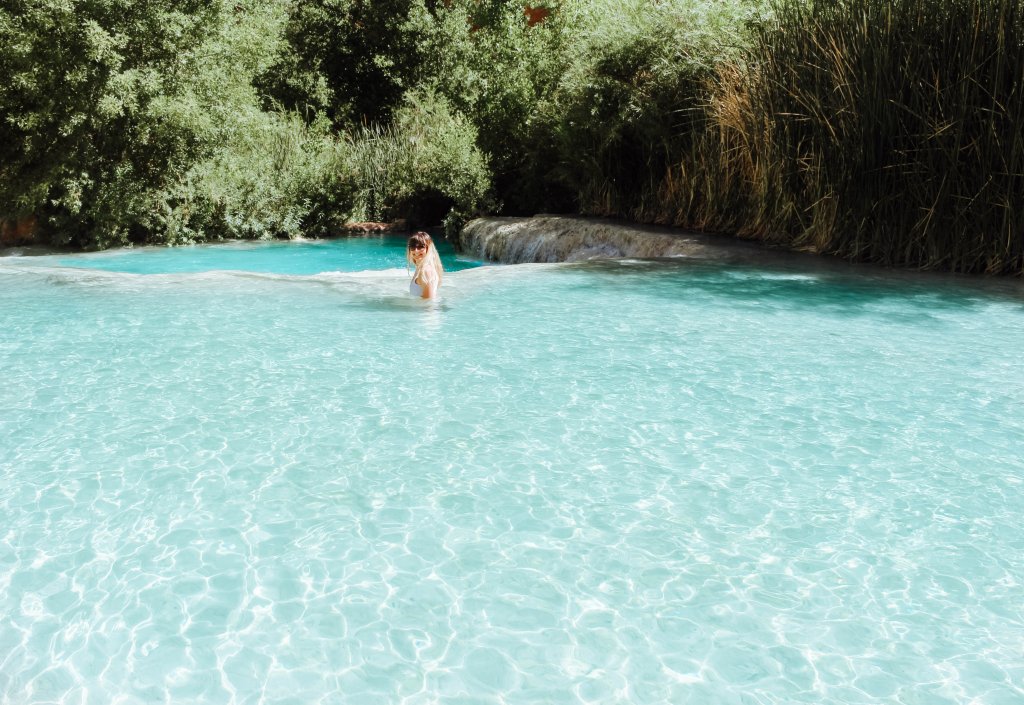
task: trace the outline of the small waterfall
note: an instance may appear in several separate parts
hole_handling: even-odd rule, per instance
[[[484,260],[508,263],[567,262],[607,258],[633,258],[686,257],[730,261],[750,259],[754,252],[765,253],[763,249],[738,240],[668,228],[581,217],[544,215],[531,217],[484,217],[469,222],[460,233],[458,245],[461,251]]]

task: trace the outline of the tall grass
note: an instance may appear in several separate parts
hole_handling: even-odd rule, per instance
[[[724,63],[715,70],[694,145],[664,176],[656,217],[680,225],[708,227],[788,246],[890,265],[964,272],[1024,272],[1024,11],[1020,0],[839,0],[827,3],[777,0],[772,20],[760,23],[745,63]]]
[[[771,118],[767,149],[771,158],[785,164],[782,186],[800,208],[794,210],[788,230],[794,244],[848,257],[904,266],[933,267],[966,272],[1004,272],[1024,269],[1024,39],[1024,14],[1020,0],[842,0],[830,3],[783,2],[777,8],[778,26],[762,28],[753,56],[762,73],[752,96],[753,109]]]
[[[540,175],[570,189],[583,212],[645,220],[672,221],[674,187],[664,181],[680,176],[678,165],[703,132],[710,80],[717,66],[738,57],[745,42],[745,26],[761,5],[760,0],[733,0],[717,3],[677,0],[661,2],[592,0],[570,4],[578,14],[579,31],[577,57],[546,104],[541,106],[538,123],[555,137],[549,141],[559,155],[549,173]]]

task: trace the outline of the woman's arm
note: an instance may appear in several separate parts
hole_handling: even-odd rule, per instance
[[[436,283],[431,280],[426,280],[421,286],[422,293],[421,296],[424,299],[431,299],[435,297],[436,291]]]

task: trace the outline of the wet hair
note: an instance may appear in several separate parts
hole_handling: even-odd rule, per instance
[[[443,267],[437,250],[430,235],[422,230],[414,233],[408,239],[406,252],[407,262],[417,267],[413,279],[430,278],[435,278],[438,285],[440,284],[443,276]],[[415,265],[412,256],[412,245],[423,245],[426,249],[425,255],[419,266]]]

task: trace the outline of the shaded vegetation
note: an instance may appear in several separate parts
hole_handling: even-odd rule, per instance
[[[1024,271],[1024,11],[1021,0],[730,0],[713,3],[695,0],[545,0],[527,4],[508,0],[250,0],[172,3],[158,0],[8,0],[0,15],[0,219],[34,215],[44,238],[85,248],[137,242],[176,243],[223,237],[287,237],[331,234],[346,220],[405,219],[417,225],[457,225],[477,213],[579,212],[726,232],[783,246],[902,266],[999,273]]]
[[[171,2],[152,0],[125,5],[113,2],[74,3],[25,0],[7,3],[0,13],[0,189],[0,211],[17,214],[41,211],[50,219],[54,240],[84,243],[90,231],[102,231],[100,238],[128,239],[146,230],[155,195],[171,182],[207,149],[200,127],[180,110],[186,91],[190,60],[220,20],[220,8],[203,2]]]
[[[751,110],[769,117],[768,138],[757,145],[764,159],[785,164],[778,184],[789,204],[787,217],[767,230],[784,233],[786,242],[852,258],[898,265],[937,267],[959,271],[1021,271],[1024,267],[1024,48],[1024,6],[1017,0],[903,0],[899,2],[842,2],[808,6],[791,3],[778,7],[779,29],[765,28],[759,32],[753,56],[762,71],[751,93]]]
[[[405,105],[396,110],[392,123],[363,128],[355,134],[348,155],[350,173],[362,175],[354,209],[366,219],[382,220],[407,219],[413,227],[437,224],[451,214],[469,213],[487,198],[490,185],[487,164],[477,145],[477,132],[469,120],[452,112],[446,100],[433,94],[409,93]]]

